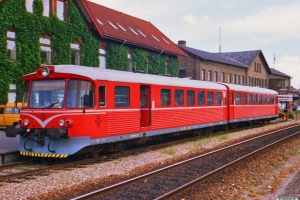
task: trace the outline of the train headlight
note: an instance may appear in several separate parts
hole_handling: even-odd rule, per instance
[[[41,75],[44,77],[47,77],[50,73],[50,69],[47,67],[43,67],[41,71]]]
[[[23,122],[24,127],[25,126],[28,126],[29,124],[29,122],[26,118]]]
[[[64,120],[59,120],[59,126],[62,127],[65,125],[65,124]]]

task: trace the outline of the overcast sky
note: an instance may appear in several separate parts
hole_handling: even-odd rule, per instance
[[[229,0],[225,1],[217,0],[212,0],[206,1],[200,0],[196,1],[188,0],[154,0],[150,1],[142,0],[89,0],[91,1],[110,8],[150,22],[175,43],[177,44],[178,40],[186,40],[188,48],[190,47],[209,52],[219,52],[220,36],[220,26],[221,28],[221,48],[222,52],[231,52],[257,50],[262,50],[270,68],[274,68],[292,77],[291,85],[298,89],[300,88],[300,0],[288,0],[284,1],[280,0]]]

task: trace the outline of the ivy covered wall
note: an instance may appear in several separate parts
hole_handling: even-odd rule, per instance
[[[50,18],[43,16],[43,4],[42,0],[34,0],[34,6],[33,13],[27,12],[25,5],[25,0],[3,0],[0,4],[0,75],[0,103],[7,103],[8,99],[9,84],[14,80],[17,87],[17,95],[21,101],[23,90],[22,76],[35,71],[41,64],[39,39],[41,35],[46,35],[50,36],[51,42],[54,52],[54,64],[67,64],[71,63],[71,49],[70,44],[74,41],[81,41],[81,65],[95,67],[99,66],[99,48],[101,41],[98,35],[93,34],[87,27],[84,19],[73,0],[70,0],[68,4],[68,12],[67,21],[60,21],[54,12]],[[133,47],[110,41],[106,41],[107,45],[107,69],[127,70],[128,60],[127,56],[129,48],[133,50],[134,67],[139,70],[154,74],[165,74],[165,61],[167,55],[154,52],[150,52],[144,49]],[[16,32],[17,62],[11,61],[7,55],[7,30],[12,30]],[[178,76],[178,65],[177,58],[169,56],[170,70],[171,76]],[[148,61],[149,56],[151,61],[147,66]]]

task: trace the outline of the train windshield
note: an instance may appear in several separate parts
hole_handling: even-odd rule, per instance
[[[63,107],[63,103],[65,90],[65,80],[37,80],[39,81],[34,81],[32,82],[32,86],[30,98],[30,108],[59,108]]]

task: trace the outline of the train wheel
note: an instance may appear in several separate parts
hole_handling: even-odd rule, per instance
[[[213,131],[213,127],[210,127],[206,128],[206,134],[212,134]]]
[[[237,123],[233,123],[232,125],[231,123],[231,127],[234,131],[237,127]]]
[[[125,151],[126,147],[126,144],[123,142],[119,142],[114,145],[114,150],[116,151],[120,151],[121,152]]]
[[[91,155],[94,159],[95,158],[99,156],[101,151],[103,150],[104,146],[105,145],[99,145],[98,147],[97,145],[91,153]]]
[[[224,130],[227,132],[229,129],[229,125],[227,124],[225,125],[224,126]]]

